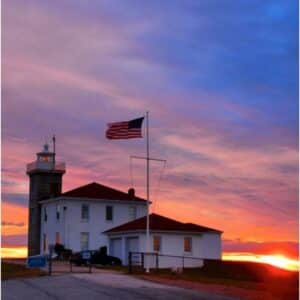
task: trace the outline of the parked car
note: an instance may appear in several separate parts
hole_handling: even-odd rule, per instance
[[[92,257],[91,262],[93,264],[110,265],[121,265],[122,263],[122,262],[119,258],[112,256],[106,255],[102,255],[98,253],[100,252],[96,252]]]
[[[70,259],[70,262],[76,265],[76,266],[87,265],[90,263],[92,264],[111,265],[122,265],[122,261],[118,258],[113,256],[106,255],[106,251],[84,250],[86,251],[81,251],[73,254]]]
[[[77,252],[71,255],[70,262],[76,265],[76,266],[87,265],[90,263],[92,258],[96,251],[94,250],[85,250],[83,251]]]

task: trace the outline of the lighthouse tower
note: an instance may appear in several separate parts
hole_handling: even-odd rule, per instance
[[[46,199],[59,196],[62,190],[62,177],[65,172],[65,163],[57,163],[55,159],[55,137],[53,137],[53,152],[50,152],[48,144],[46,143],[42,151],[37,153],[37,157],[35,161],[27,165],[27,174],[30,180],[29,189],[29,211],[28,234],[28,256],[40,254],[41,218],[41,208],[40,201]]]

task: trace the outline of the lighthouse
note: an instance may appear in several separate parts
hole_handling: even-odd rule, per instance
[[[28,233],[28,256],[36,255],[40,254],[41,244],[41,208],[40,201],[46,199],[56,197],[60,195],[62,191],[62,177],[65,172],[65,162],[56,162],[55,155],[55,137],[53,137],[53,151],[51,152],[47,143],[44,146],[42,151],[37,153],[36,161],[28,164],[26,172],[29,177],[29,210]]]

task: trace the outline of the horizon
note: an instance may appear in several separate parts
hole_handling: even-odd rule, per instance
[[[167,160],[166,168],[151,162],[151,211],[184,222],[190,222],[222,230],[223,254],[233,259],[268,260],[265,256],[270,256],[289,267],[289,258],[293,266],[299,268],[299,159],[298,48],[298,3],[281,1],[241,3],[231,0],[225,6],[215,1],[192,2],[137,3],[124,0],[117,5],[104,1],[93,3],[30,0],[25,3],[15,0],[3,3],[2,100],[2,248],[9,255],[23,255],[27,244],[28,194],[29,181],[25,172],[26,164],[32,162],[46,141],[50,142],[53,133],[57,136],[56,150],[58,161],[66,161],[67,171],[63,178],[63,192],[94,181],[125,191],[134,186],[138,196],[145,197],[145,170],[143,161],[129,161],[129,155],[144,155],[146,150],[146,138],[112,142],[104,137],[107,123],[135,119],[150,111],[150,155]]]

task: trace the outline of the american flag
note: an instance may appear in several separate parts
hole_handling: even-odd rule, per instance
[[[142,138],[142,134],[141,130],[144,117],[140,118],[128,121],[120,122],[109,123],[107,124],[108,128],[106,132],[106,137],[109,139],[123,139],[138,138]]]

